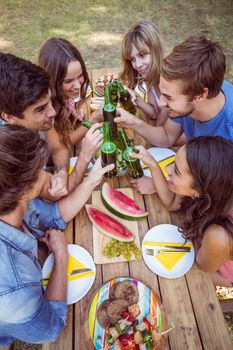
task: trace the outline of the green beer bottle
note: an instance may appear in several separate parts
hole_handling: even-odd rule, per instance
[[[137,152],[134,145],[133,145],[132,141],[130,142],[126,133],[124,129],[119,129],[119,134],[121,138],[122,142],[123,146],[124,144],[123,159],[126,163],[128,168],[130,177],[134,178],[135,179],[142,177],[144,175],[143,170],[140,163],[139,159],[129,156],[129,153],[132,152]]]
[[[104,89],[104,95],[105,101],[103,109],[103,113],[104,121],[109,121],[110,123],[111,133],[113,140],[116,140],[118,135],[117,129],[117,125],[114,121],[114,119],[116,115],[116,107],[112,102],[110,92],[110,86],[106,85]]]
[[[129,94],[128,90],[125,90],[121,82],[119,82],[118,85],[118,89],[120,96],[120,101],[123,108],[130,113],[134,115],[136,114],[137,110],[132,100],[130,93]]]
[[[88,129],[92,128],[91,127],[94,123],[88,120],[85,120],[81,122],[81,125],[87,128]],[[101,127],[97,129],[101,132],[102,135],[103,133],[103,127]]]
[[[104,132],[104,140],[102,145],[101,146],[100,151],[101,149],[101,154],[102,166],[104,167],[111,164],[114,164],[115,166],[112,170],[106,173],[105,176],[110,178],[116,176],[117,174],[116,162],[117,152],[117,148],[115,144],[112,140],[111,133],[110,125],[111,125],[109,121],[106,121],[103,128]]]
[[[117,106],[118,100],[118,80],[116,79],[115,78],[112,82],[111,86],[110,87],[110,91],[112,102],[115,106]]]

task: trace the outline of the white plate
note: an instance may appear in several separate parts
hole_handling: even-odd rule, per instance
[[[172,270],[168,270],[153,256],[143,254],[144,261],[151,271],[158,275],[162,277],[169,278],[177,278],[182,276],[190,270],[192,266],[194,261],[195,255],[194,247],[192,247],[190,253],[186,253],[177,263]],[[178,227],[174,225],[166,224],[162,224],[152,227],[146,234],[143,240],[142,245],[142,253],[145,252],[145,247],[143,243],[146,241],[155,242],[169,242],[184,243],[185,239],[183,238],[181,233],[178,231]],[[148,249],[152,248],[151,246],[147,246]],[[185,243],[191,243],[189,240]]]
[[[95,273],[91,276],[85,277],[69,281],[68,282],[68,287],[67,304],[69,305],[75,303],[83,298],[90,289],[94,282],[96,273],[96,270],[94,262],[90,254],[83,247],[69,243],[68,248],[69,254],[80,262],[86,267],[91,269]],[[43,266],[42,273],[44,279],[52,270],[54,263],[54,255],[50,254],[46,260]],[[46,289],[46,287],[43,288]]]
[[[175,155],[176,154],[173,150],[166,148],[153,147],[146,150],[153,156],[153,158],[158,162],[159,162],[167,158]],[[148,177],[151,177],[151,173],[149,169],[143,169],[144,175]],[[141,161],[142,166],[143,168],[143,164]]]

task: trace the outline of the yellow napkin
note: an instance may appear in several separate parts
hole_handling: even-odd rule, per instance
[[[159,165],[163,173],[166,178],[168,177],[168,173],[167,172],[166,167],[174,162],[175,158],[175,155],[171,156],[165,159],[158,162]]]
[[[69,274],[74,270],[83,269],[88,267],[86,266],[79,261],[74,258],[74,257],[70,255],[69,258],[67,273]],[[72,275],[67,277],[68,281],[69,281],[82,278],[87,277],[94,275],[94,272],[92,271],[89,271],[81,273]],[[48,283],[47,279],[46,281],[43,281],[43,285],[46,286]],[[50,278],[51,272],[49,272],[47,276],[44,278]]]
[[[160,161],[158,161],[158,163],[163,173],[166,178],[168,177],[168,173],[167,172],[166,167],[174,162],[175,158],[175,155],[171,156]],[[142,166],[143,169],[148,167],[144,164]],[[150,171],[150,167],[148,170]]]
[[[156,259],[169,271],[173,269],[174,267],[181,259],[186,253],[187,252],[183,252],[179,253],[162,253],[155,256]]]
[[[191,243],[187,243],[185,244],[177,242],[162,242],[158,241],[160,242],[152,241],[147,241],[143,242],[143,245],[148,247],[149,246],[153,246],[151,247],[155,246],[157,247],[157,246],[161,247],[159,246],[175,246],[184,247],[188,247],[192,248],[193,246],[193,244]]]

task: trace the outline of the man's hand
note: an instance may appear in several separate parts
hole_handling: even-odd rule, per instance
[[[98,129],[98,128],[102,126],[102,123],[97,123],[91,126],[91,127],[86,134],[85,138],[83,140],[80,153],[80,157],[84,157],[85,161],[89,163],[92,157],[99,149],[101,145],[103,140],[103,136]]]
[[[123,127],[128,128],[134,129],[137,124],[138,124],[140,120],[133,115],[128,112],[125,110],[121,108],[117,108],[116,117],[114,120],[116,123],[121,123]]]
[[[113,164],[108,165],[103,168],[101,165],[101,157],[99,157],[95,163],[93,167],[87,177],[84,181],[89,184],[90,188],[94,188],[93,189],[100,184],[103,178],[104,174],[113,169],[115,165]]]
[[[55,174],[51,177],[51,185],[49,190],[48,190],[51,195],[55,197],[58,196],[64,196],[68,194],[68,188],[67,190],[68,180],[68,174],[66,170],[64,168],[60,170]]]
[[[52,229],[48,229],[50,230],[47,230],[44,236],[40,238],[40,241],[44,243],[45,243],[49,250],[53,252],[54,254],[58,254],[68,258],[68,246],[64,232],[63,232],[60,230]]]

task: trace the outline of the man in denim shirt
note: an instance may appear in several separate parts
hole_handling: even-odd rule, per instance
[[[45,141],[39,138],[38,133],[20,126],[5,125],[0,127],[0,245],[0,273],[1,277],[0,286],[0,346],[7,345],[17,339],[32,343],[40,343],[52,341],[57,337],[66,323],[67,272],[68,256],[67,245],[64,234],[61,230],[65,228],[67,222],[76,216],[89,198],[93,190],[102,180],[104,173],[112,169],[113,165],[102,168],[99,159],[95,164],[90,173],[78,187],[67,196],[54,203],[45,202],[37,198],[46,182],[46,176],[43,170],[49,155],[48,146]],[[54,253],[54,264],[46,291],[43,294],[41,268],[37,258],[37,237]]]

